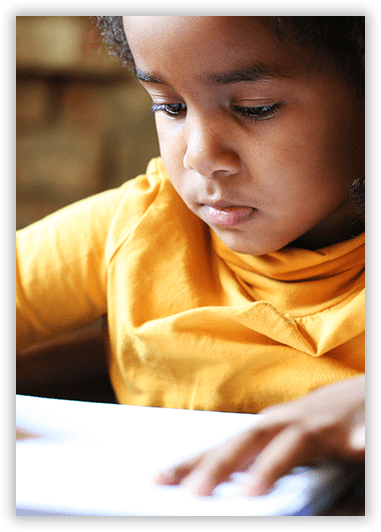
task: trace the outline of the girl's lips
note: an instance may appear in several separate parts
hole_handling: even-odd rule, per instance
[[[237,225],[242,224],[250,220],[256,210],[252,207],[240,206],[214,207],[204,204],[202,206],[205,216],[210,224],[214,225],[229,226],[233,226]]]

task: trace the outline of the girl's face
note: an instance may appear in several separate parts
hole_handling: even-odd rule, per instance
[[[223,242],[234,251],[256,255],[272,252],[292,243],[307,248],[319,248],[349,237],[351,219],[346,199],[351,181],[364,173],[363,151],[364,139],[363,110],[347,83],[332,67],[314,62],[311,55],[295,44],[286,46],[267,28],[264,17],[136,17],[124,17],[125,32],[134,58],[137,76],[153,100],[162,158],[171,182],[188,207],[217,233]]]

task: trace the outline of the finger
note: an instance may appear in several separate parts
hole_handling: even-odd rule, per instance
[[[200,496],[207,496],[212,494],[217,485],[228,480],[232,473],[246,470],[248,466],[252,464],[257,455],[274,435],[274,431],[279,431],[278,427],[271,430],[253,427],[228,440],[221,445],[204,453],[197,465],[183,479],[182,484],[195,495]]]
[[[312,461],[316,455],[315,448],[311,441],[307,441],[307,435],[294,427],[290,427],[277,435],[264,449],[258,456],[248,473],[249,481],[247,482],[245,491],[248,496],[258,496],[262,495],[280,478],[287,473],[294,467],[305,464]]]
[[[202,458],[203,455],[198,455],[194,457],[166,470],[163,470],[156,474],[154,478],[153,477],[153,482],[160,485],[178,485],[182,480],[185,477],[196,467]]]
[[[348,445],[350,458],[353,459],[363,461],[365,458],[365,423],[364,423],[355,427],[355,428],[350,435]]]
[[[277,422],[269,422],[266,418],[252,428],[247,429],[218,446],[168,469],[158,473],[153,480],[156,484],[165,485],[178,485],[181,481],[193,494],[201,496],[211,494],[216,486],[227,479],[233,472],[245,470],[253,461],[257,455],[274,435],[284,427]]]

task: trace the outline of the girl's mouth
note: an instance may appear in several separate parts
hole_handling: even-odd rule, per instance
[[[202,209],[206,219],[211,225],[228,226],[233,226],[245,223],[251,219],[257,209],[245,206],[234,206],[218,207],[205,204],[202,204]]]

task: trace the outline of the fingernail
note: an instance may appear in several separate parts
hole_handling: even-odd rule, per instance
[[[264,495],[271,490],[265,488],[267,487],[261,482],[259,481],[257,482],[252,482],[246,486],[245,493],[247,496],[251,497],[255,497]]]
[[[173,476],[174,475],[169,472],[165,471],[161,471],[154,477],[153,482],[157,484],[169,484],[173,483],[174,479]]]
[[[206,475],[202,475],[198,474],[195,478],[190,478],[185,481],[184,484],[195,496],[201,496],[199,497],[207,496],[211,495],[215,486],[211,478]]]
[[[253,485],[255,486],[248,486],[250,487],[246,488],[245,493],[247,496],[252,497],[260,496],[262,495],[262,491],[259,486]]]

